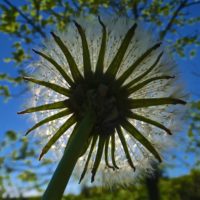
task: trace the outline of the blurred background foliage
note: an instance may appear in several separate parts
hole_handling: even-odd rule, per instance
[[[200,196],[199,184],[200,180],[200,171],[192,170],[190,175],[186,175],[181,177],[175,178],[168,178],[164,177],[159,180],[159,188],[160,192],[159,197],[160,200],[199,200]],[[149,194],[144,182],[139,183],[141,184],[134,185],[121,189],[108,189],[96,187],[89,188],[83,187],[80,195],[74,195],[70,194],[62,198],[62,200],[128,200],[145,200],[149,199]],[[16,198],[16,200],[38,200],[42,198],[39,195],[34,197],[20,198]]]
[[[98,15],[111,15],[126,16],[137,20],[141,20],[152,27],[156,27],[156,34],[163,40],[172,47],[172,52],[175,57],[191,59],[196,55],[200,42],[200,25],[200,16],[192,14],[192,8],[200,6],[200,0],[122,0],[51,0],[2,0],[0,3],[0,34],[5,34],[12,39],[12,51],[9,56],[4,58],[4,66],[0,66],[1,68],[6,67],[6,63],[12,63],[13,69],[15,76],[0,71],[0,95],[6,100],[17,97],[13,90],[12,86],[18,86],[21,90],[18,95],[23,94],[27,91],[27,87],[24,83],[21,77],[26,74],[25,68],[32,57],[31,47],[40,44],[41,40],[46,39],[52,29],[57,29],[62,31],[74,16],[87,15],[91,14]],[[191,155],[195,158],[195,163],[191,164],[184,161],[180,164],[193,169],[190,175],[178,178],[169,179],[160,174],[152,180],[146,179],[140,186],[131,186],[128,191],[118,190],[110,192],[97,188],[83,188],[81,196],[69,196],[65,199],[148,199],[148,197],[155,200],[160,199],[166,200],[171,199],[177,200],[200,199],[200,195],[197,186],[200,181],[200,160],[199,156],[200,144],[200,101],[196,98],[191,100],[186,119],[189,123],[188,134],[187,138],[183,138],[183,141],[186,146],[185,151],[186,156]],[[21,197],[28,191],[33,189],[39,192],[43,190],[51,175],[55,166],[50,159],[45,159],[39,164],[35,162],[40,146],[36,138],[25,138],[12,130],[8,130],[0,139],[0,197],[9,197],[9,191],[14,190],[16,195]],[[151,197],[150,189],[157,192],[157,196]],[[172,166],[164,166],[163,171],[167,167],[174,167]],[[173,155],[176,160],[178,155]],[[155,185],[155,188],[150,188]]]

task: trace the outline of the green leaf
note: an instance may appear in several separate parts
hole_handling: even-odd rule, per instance
[[[42,165],[48,165],[52,163],[52,160],[48,159],[43,159],[42,161]]]
[[[188,132],[188,136],[190,139],[194,138],[194,134],[192,128],[193,127],[190,127]]]
[[[2,60],[6,63],[9,63],[13,60],[10,58],[5,58]]]
[[[6,132],[6,137],[11,141],[16,141],[17,139],[17,133],[11,130],[10,130]]]
[[[21,48],[18,49],[16,49],[16,51],[12,53],[13,57],[13,60],[18,63],[20,63],[26,59],[27,58],[29,57],[25,54],[25,51]]]
[[[0,96],[4,96],[6,100],[7,99],[10,97],[10,92],[8,86],[0,85]]]
[[[0,164],[2,167],[5,159],[4,157],[0,157]]]
[[[194,50],[189,51],[191,52],[189,53],[191,58],[195,57],[197,53],[196,50],[192,49]]]
[[[35,173],[29,171],[26,171],[22,172],[22,173],[18,175],[18,178],[25,182],[35,182],[37,179],[37,177]]]

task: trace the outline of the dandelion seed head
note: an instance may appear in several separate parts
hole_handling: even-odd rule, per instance
[[[182,83],[178,81],[176,65],[165,47],[163,47],[157,39],[153,37],[151,32],[144,29],[142,25],[125,18],[103,18],[91,17],[87,19],[77,19],[75,23],[70,23],[63,32],[56,32],[51,38],[44,42],[43,48],[38,52],[40,59],[32,63],[35,79],[44,81],[39,83],[31,79],[27,79],[39,85],[32,86],[33,96],[29,103],[28,107],[36,108],[42,105],[52,104],[56,102],[64,102],[65,106],[60,106],[42,110],[32,115],[35,122],[39,123],[44,119],[57,115],[58,112],[65,113],[67,108],[70,112],[65,115],[57,117],[37,127],[37,133],[44,139],[45,143],[57,133],[63,125],[71,120],[69,127],[50,145],[57,155],[62,154],[69,139],[76,125],[86,113],[88,104],[94,109],[97,119],[85,152],[79,159],[74,170],[74,176],[84,181],[91,179],[97,183],[101,182],[109,186],[116,185],[127,185],[144,175],[153,173],[152,163],[165,156],[165,151],[172,145],[173,136],[168,135],[177,132],[177,127],[181,127],[181,123],[183,112],[183,106],[173,104],[184,104],[185,94]],[[101,141],[103,144],[100,163],[95,170],[94,168]],[[66,95],[61,94],[60,90],[49,84],[54,84],[66,90]],[[105,38],[105,54],[100,58],[102,44]],[[100,59],[102,67],[97,65]],[[68,49],[63,50],[62,44]],[[89,54],[89,60],[87,54],[87,45]],[[85,63],[91,63],[90,68]],[[65,72],[70,80],[66,79]],[[92,150],[93,142],[96,144]],[[86,36],[86,42],[83,41]],[[86,169],[84,173],[82,168]]]

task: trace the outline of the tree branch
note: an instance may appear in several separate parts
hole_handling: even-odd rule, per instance
[[[181,10],[186,7],[187,0],[184,0],[183,2],[182,0],[180,4],[174,12],[171,18],[167,24],[164,30],[162,32],[161,30],[160,37],[161,40],[164,39],[164,38],[169,30],[170,30],[172,26],[174,21],[178,15]]]
[[[25,19],[27,23],[31,25],[43,38],[46,38],[46,34],[42,31],[40,27],[35,24],[34,21],[27,16],[19,9],[8,0],[4,0],[5,3],[12,8],[18,12],[21,16],[21,17]]]
[[[187,3],[186,6],[187,7],[198,4],[200,4],[200,1],[195,1],[193,2]]]
[[[135,20],[137,20],[139,15],[138,12],[138,2],[134,1],[133,2],[133,8],[132,9]]]
[[[47,10],[46,12],[51,14],[57,18],[57,20],[61,20],[62,19],[63,21],[64,17],[64,16],[61,15],[56,12],[52,9]]]

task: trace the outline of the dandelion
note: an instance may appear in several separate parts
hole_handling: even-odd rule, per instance
[[[176,124],[176,120],[180,115],[180,105],[186,104],[181,98],[182,93],[176,81],[174,63],[160,42],[153,38],[149,32],[145,30],[137,23],[124,18],[104,20],[99,17],[80,22],[74,21],[64,33],[51,33],[52,37],[41,51],[32,50],[42,58],[33,65],[37,68],[35,77],[24,77],[25,80],[35,83],[33,102],[34,106],[18,113],[20,114],[36,112],[35,116],[38,121],[33,127],[28,130],[27,134],[40,127],[45,127],[39,131],[45,137],[49,138],[40,155],[40,160],[51,148],[64,149],[63,156],[45,193],[44,199],[56,199],[60,199],[75,166],[79,176],[79,183],[85,178],[90,177],[92,182],[96,179],[101,179],[112,184],[125,184],[131,181],[135,175],[151,170],[152,161],[162,162],[161,151],[168,146],[168,138]]]

